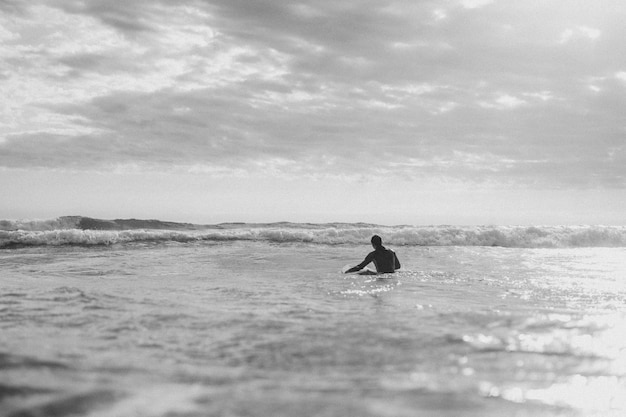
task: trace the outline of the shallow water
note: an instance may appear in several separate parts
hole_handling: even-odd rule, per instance
[[[340,274],[342,265],[360,262],[369,249],[366,245],[204,241],[179,243],[170,241],[120,244],[92,247],[58,246],[27,247],[0,251],[1,288],[0,295],[0,412],[8,416],[349,416],[623,416],[626,410],[626,248],[519,249],[515,248],[394,246],[404,267],[399,273],[377,277]]]

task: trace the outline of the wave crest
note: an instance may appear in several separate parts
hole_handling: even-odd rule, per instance
[[[386,244],[398,246],[487,246],[539,248],[564,247],[626,247],[626,226],[455,226],[381,226],[359,223],[300,224],[296,223],[251,224],[235,223],[207,226],[149,220],[103,220],[74,216],[50,220],[0,221],[0,248],[25,246],[96,245],[109,245],[136,242],[175,242],[248,240],[282,243],[298,242],[316,244],[366,244],[374,233],[381,235]]]

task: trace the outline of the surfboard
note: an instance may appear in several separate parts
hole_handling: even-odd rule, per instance
[[[350,275],[378,275],[378,272],[368,267],[365,267],[365,268],[359,271],[348,273],[347,274]],[[346,265],[341,269],[341,273],[346,274],[346,272],[348,270],[354,266],[349,264],[347,265]]]

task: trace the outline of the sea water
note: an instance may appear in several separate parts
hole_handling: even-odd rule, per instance
[[[237,224],[202,227],[164,223],[86,222],[85,218],[64,218],[52,221],[0,222],[0,381],[0,416],[144,416],[148,417],[239,416],[624,416],[626,407],[626,229],[615,227],[387,227],[359,224],[282,224],[260,225]],[[395,250],[403,266],[399,273],[376,276],[343,275],[341,268],[359,263],[371,249],[368,238],[375,233],[382,235],[385,245]]]

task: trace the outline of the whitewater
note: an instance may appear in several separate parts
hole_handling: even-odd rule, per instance
[[[40,416],[187,416],[623,416],[626,412],[626,228],[618,226],[387,226],[359,223],[298,224],[294,223],[201,225],[137,219],[104,220],[71,215],[53,220],[0,220],[0,416]],[[382,236],[385,245],[396,252],[403,266],[397,273],[377,276],[344,275],[341,268],[361,262],[370,249],[369,240],[374,233]]]
[[[534,247],[626,247],[626,227],[618,226],[450,226],[383,226],[360,223],[301,224],[284,222],[263,224],[229,223],[214,225],[199,225],[151,220],[104,220],[75,216],[67,216],[51,220],[0,221],[0,248],[15,246],[74,245],[103,245],[144,241],[174,241],[178,242],[246,240],[253,241],[267,241],[279,243],[302,242],[321,244],[361,244],[374,234],[385,235],[387,242],[397,245],[420,246],[471,246]]]

